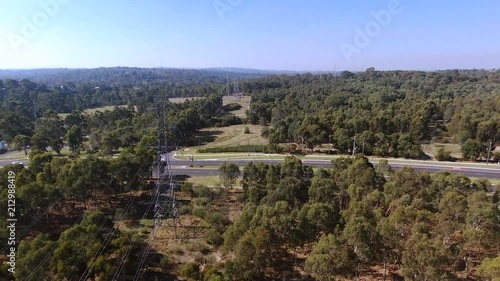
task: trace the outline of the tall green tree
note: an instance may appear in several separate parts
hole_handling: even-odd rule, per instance
[[[476,161],[482,154],[483,156],[486,151],[486,147],[478,140],[472,139],[468,139],[462,146],[461,150],[463,159],[471,161]]]
[[[17,280],[28,280],[28,278],[36,278],[36,280],[45,281],[53,280],[49,268],[50,260],[44,260],[45,257],[50,256],[50,252],[54,247],[56,243],[50,240],[47,235],[40,235],[31,240],[25,240],[20,243],[18,250],[18,257],[16,267],[16,271],[14,275]]]
[[[65,134],[64,122],[62,120],[57,114],[52,111],[47,111],[37,122],[32,140],[34,145],[36,149],[43,151],[47,150],[47,146],[50,146],[55,152],[59,153],[63,146],[63,141]]]
[[[226,187],[232,188],[241,174],[241,172],[239,168],[240,167],[233,163],[224,162],[218,169],[220,178],[221,178],[223,185]]]
[[[66,135],[66,139],[68,143],[69,148],[72,153],[77,153],[80,151],[83,140],[81,128],[79,126],[73,125],[69,130],[68,128]]]
[[[356,256],[351,247],[347,245],[345,241],[340,239],[332,234],[330,234],[321,238],[313,248],[311,254],[307,257],[305,265],[305,270],[315,278],[322,281],[333,280],[336,276],[351,277],[355,275],[357,263]]]
[[[412,280],[447,280],[451,277],[449,272],[446,270],[449,265],[447,255],[439,241],[434,241],[427,238],[425,234],[419,233],[414,233],[407,242],[402,257],[402,271],[405,279]]]

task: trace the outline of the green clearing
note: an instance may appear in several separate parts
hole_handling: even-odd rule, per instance
[[[217,176],[194,176],[196,177],[191,177],[187,179],[187,181],[196,185],[209,186],[215,186],[220,185],[221,182]]]
[[[244,145],[267,145],[268,141],[261,136],[261,130],[265,127],[259,125],[239,124],[241,125],[236,125],[225,127],[202,129],[197,138],[198,146],[192,147],[185,151],[184,152],[190,153],[197,152],[198,149],[202,148],[225,147],[232,147]],[[244,134],[245,127],[247,127],[251,130],[249,134]],[[249,151],[250,154],[253,151]]]
[[[93,114],[98,111],[104,112],[104,111],[108,110],[110,111],[114,109],[116,107],[114,106],[105,106],[96,108],[91,109],[87,109],[83,111],[88,114]],[[118,105],[118,107],[125,107],[128,105]]]
[[[217,153],[213,154],[209,153],[197,153],[190,150],[178,150],[175,157],[178,159],[182,159],[184,160],[191,159],[193,156],[195,160],[212,159],[216,158],[231,159],[243,159],[268,160],[272,159],[283,160],[287,155],[270,154],[254,153]],[[295,156],[301,158],[301,156]]]
[[[196,99],[200,99],[204,97],[179,97],[177,98],[169,98],[168,100],[173,103],[182,103],[186,101],[187,100]]]
[[[422,149],[424,153],[430,156],[433,156],[437,154],[437,152],[440,148],[444,148],[446,152],[447,151],[450,152],[451,156],[459,159],[460,158],[462,157],[461,150],[461,146],[457,144],[443,143],[433,143],[429,144],[424,144],[422,145]]]
[[[87,109],[86,109],[82,111],[88,114],[93,114],[98,111],[105,112],[103,111],[109,110],[113,110],[115,106],[113,105],[109,105],[111,106],[104,106],[95,108]],[[186,98],[170,98],[169,101],[171,101],[173,103],[181,103],[187,100],[194,99],[198,99],[202,97],[188,97]],[[59,116],[64,119],[70,113],[60,113]],[[125,107],[128,105],[118,105],[118,107]]]
[[[233,111],[231,113],[237,116],[241,117],[245,117],[245,111],[249,109],[251,100],[250,96],[235,97],[231,96],[223,96],[223,105],[231,103],[238,103],[243,107],[239,110]],[[85,109],[84,112],[88,114],[92,114],[98,111],[102,112],[108,110],[113,110],[114,104],[109,106],[105,106],[94,108],[89,109]],[[169,101],[173,103],[182,103],[187,100],[196,99],[200,99],[204,97],[180,97],[178,98],[169,98]],[[62,113],[58,114],[61,118],[65,118],[70,113]],[[128,105],[117,105],[120,107],[125,107]]]
[[[93,108],[89,109],[85,109],[83,112],[89,114],[93,114],[98,111],[103,112],[107,110],[111,111],[112,110],[116,107],[114,106],[105,106],[101,107]],[[63,119],[68,115],[71,113],[59,113],[58,115]],[[126,107],[129,105],[116,105],[119,107]]]
[[[8,152],[4,154],[0,154],[0,160],[22,160],[27,159],[27,157],[24,153],[24,151],[8,151]]]
[[[199,185],[211,187],[217,187],[221,185],[221,180],[216,176],[195,176],[188,178],[187,181],[196,185]],[[242,178],[241,176],[240,178],[238,178],[234,188],[237,188],[241,186],[241,182]]]
[[[250,107],[251,97],[249,96],[243,96],[239,97],[231,96],[223,96],[223,105],[226,105],[232,103],[237,103],[241,105],[242,107],[241,109],[229,112],[239,117],[246,118],[246,114],[245,113]],[[196,99],[200,99],[204,97],[180,97],[178,98],[169,98],[169,101],[173,103],[182,103],[186,101],[187,100]]]
[[[226,105],[230,103],[237,103],[241,105],[242,107],[241,109],[229,112],[241,118],[246,119],[246,112],[250,107],[251,97],[249,96],[234,97],[232,96],[224,96],[223,99],[223,105]]]

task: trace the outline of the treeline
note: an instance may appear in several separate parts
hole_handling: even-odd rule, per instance
[[[356,152],[362,152],[367,155],[419,158],[423,156],[419,143],[439,140],[462,144],[469,143],[474,152],[466,156],[467,160],[485,159],[490,146],[493,150],[500,136],[500,71],[454,71],[431,72],[401,71],[377,71],[371,68],[364,72],[355,74],[346,71],[337,76],[329,74],[276,75],[240,82],[240,87],[244,92],[252,95],[251,109],[247,112],[249,123],[271,125],[262,134],[273,143],[295,142],[310,150],[319,145],[329,143],[341,153],[352,152],[354,139],[356,143]]]
[[[211,94],[224,94],[226,85],[222,84],[209,83],[203,84],[191,84],[187,83],[178,85],[174,82],[157,85],[143,85],[135,87],[115,86],[111,85],[93,84],[86,82],[77,84],[71,83],[50,87],[44,84],[36,83],[26,79],[20,81],[8,79],[6,80],[0,80],[0,111],[1,115],[10,113],[23,118],[34,120],[39,117],[47,110],[51,110],[57,113],[69,113],[75,110],[80,111],[86,109],[111,105],[123,105],[130,104],[138,106],[145,106],[153,101],[156,97],[153,93],[161,92],[165,98],[182,97],[205,97]]]
[[[300,276],[300,280],[336,280],[341,277],[349,279],[384,275],[386,280],[399,276],[405,280],[481,280],[498,276],[499,259],[487,259],[498,255],[500,232],[500,215],[498,193],[488,194],[489,182],[485,180],[472,181],[465,176],[445,171],[432,175],[406,168],[393,172],[387,164],[382,163],[375,167],[363,156],[348,159],[342,158],[333,161],[334,168],[314,171],[296,158],[289,157],[281,164],[250,163],[245,167],[242,184],[244,189],[244,208],[237,220],[231,224],[224,234],[223,250],[228,258],[223,264],[205,265],[211,271],[203,272],[206,278],[221,278],[216,280],[281,280],[285,271],[290,278]],[[309,276],[301,276],[300,271],[305,271]]]
[[[21,150],[28,145],[32,146],[32,151],[40,151],[45,152],[49,147],[58,154],[65,145],[69,146],[70,151],[77,154],[81,151],[85,151],[89,153],[99,152],[103,155],[108,155],[121,148],[134,147],[143,137],[149,137],[152,146],[155,142],[157,120],[155,108],[158,104],[152,101],[140,106],[116,107],[112,110],[98,111],[92,114],[88,114],[80,111],[74,111],[62,118],[52,110],[47,110],[38,118],[34,120],[18,115],[13,111],[0,115],[0,138],[8,141],[11,149]],[[193,144],[195,139],[194,135],[200,128],[218,126],[222,124],[234,124],[241,123],[240,118],[228,114],[227,107],[222,106],[222,95],[210,95],[206,98],[187,100],[182,103],[174,103],[168,102],[164,103],[166,115],[165,119],[167,138],[170,147]]]
[[[0,139],[10,141],[18,134],[29,135],[29,131],[33,130],[35,120],[43,116],[47,110],[57,113],[66,113],[104,106],[129,105],[136,106],[141,112],[150,107],[158,96],[165,98],[184,97],[207,97],[211,95],[223,95],[234,90],[235,84],[227,82],[246,77],[256,77],[262,74],[250,74],[211,70],[175,69],[110,68],[101,68],[97,69],[59,69],[0,71],[0,77],[7,77],[0,81]],[[222,125],[232,124],[240,120],[225,118],[218,121]],[[34,78],[30,81],[25,77]],[[13,77],[20,77],[16,81]]]

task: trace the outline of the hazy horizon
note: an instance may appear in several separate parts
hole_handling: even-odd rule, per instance
[[[201,70],[218,70],[231,72],[233,70],[245,70],[265,72],[288,72],[305,73],[309,72],[313,73],[318,72],[322,73],[347,71],[354,72],[362,72],[371,66],[364,69],[348,69],[326,70],[322,70],[308,69],[304,70],[298,69],[264,69],[240,67],[223,67],[225,66],[217,67],[170,67],[166,66],[154,67],[125,66],[102,66],[100,67],[50,67],[28,68],[0,68],[0,71],[17,71],[52,70],[89,70],[103,68],[129,68],[152,69],[178,69]],[[434,69],[379,69],[375,68],[376,71],[412,71],[433,72],[437,71],[460,70],[479,70],[492,71],[499,70],[499,68],[456,68]]]

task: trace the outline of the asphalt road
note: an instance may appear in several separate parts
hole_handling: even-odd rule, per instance
[[[218,166],[225,162],[229,162],[234,163],[240,166],[243,166],[252,161],[257,162],[262,162],[270,164],[276,164],[283,161],[278,159],[268,160],[255,160],[245,159],[241,160],[221,159],[212,159],[196,160],[193,162],[190,160],[179,160],[174,158],[170,158],[173,175],[206,176],[218,175],[217,168],[202,168],[205,166]],[[496,168],[465,166],[467,165],[447,165],[427,163],[424,161],[417,163],[399,163],[396,161],[389,161],[389,164],[395,169],[399,169],[406,166],[411,167],[419,171],[426,171],[433,173],[445,170],[461,173],[469,177],[481,178],[500,179],[500,169]],[[303,160],[303,164],[318,168],[331,168],[332,166],[330,160]],[[17,160],[0,160],[0,167],[10,164]],[[29,161],[25,160],[20,160],[23,164],[27,165]],[[193,169],[189,166],[193,164]],[[489,164],[493,166],[499,164]]]
[[[28,162],[28,160],[0,160],[0,167],[2,167],[13,163],[14,162],[21,162],[26,165]]]
[[[271,160],[242,160],[220,159],[209,159],[190,161],[192,160],[179,160],[171,158],[172,171],[174,175],[181,175],[183,174],[193,176],[210,176],[219,174],[215,168],[204,168],[204,166],[218,166],[225,162],[229,162],[234,163],[240,166],[243,166],[252,161],[255,162],[261,162],[271,164],[276,164],[283,161],[277,159]],[[389,164],[396,170],[405,167],[411,167],[419,171],[426,171],[431,173],[435,173],[444,170],[451,171],[463,174],[469,177],[481,178],[500,179],[500,169],[496,168],[480,167],[476,167],[461,165],[447,165],[427,163],[423,162],[417,163],[399,163],[395,161],[389,161]],[[302,160],[304,165],[308,165],[317,168],[332,168],[331,160]],[[193,169],[189,166],[193,164]],[[376,165],[377,161],[372,163]],[[490,164],[494,166],[499,164]]]

